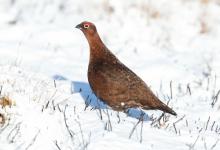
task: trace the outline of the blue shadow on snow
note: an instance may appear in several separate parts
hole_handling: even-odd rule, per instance
[[[85,104],[92,107],[92,108],[99,109],[108,109],[108,106],[104,103],[98,99],[92,91],[89,84],[85,82],[75,81],[70,81],[71,87],[71,93],[80,93],[81,96],[85,102]],[[142,116],[144,121],[149,121],[151,120],[149,116],[143,111],[139,109],[132,108],[127,111],[127,115],[133,118],[140,119]],[[60,75],[54,75],[53,78],[55,80],[67,80],[68,82],[68,79]]]

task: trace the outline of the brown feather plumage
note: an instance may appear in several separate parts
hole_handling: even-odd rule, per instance
[[[150,109],[158,109],[165,112],[174,115],[178,115],[174,111],[158,99],[153,93],[144,81],[139,77],[132,71],[122,63],[119,60],[105,45],[100,38],[98,34],[95,26],[93,23],[85,21],[75,27],[80,29],[84,34],[88,41],[90,48],[90,57],[88,71],[88,77],[89,83],[92,89],[96,96],[106,103],[115,110],[120,111],[127,110],[125,109],[139,107],[147,110]]]

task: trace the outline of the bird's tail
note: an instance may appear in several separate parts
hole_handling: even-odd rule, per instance
[[[169,113],[175,116],[177,116],[177,113],[169,107],[163,103],[159,105],[158,108],[158,109],[167,113]]]

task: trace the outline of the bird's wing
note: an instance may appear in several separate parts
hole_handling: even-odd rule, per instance
[[[129,102],[132,103],[128,105],[134,105],[133,101],[134,102],[135,102],[137,106],[142,105],[152,105],[150,101],[148,103],[147,99],[157,99],[148,87],[137,75],[124,65],[123,64],[119,62],[115,63],[103,62],[103,61],[99,63],[94,63],[91,67],[93,71],[89,70],[88,75],[90,84],[93,90],[97,96],[101,98],[109,104],[108,100],[111,100],[111,103],[125,103]]]

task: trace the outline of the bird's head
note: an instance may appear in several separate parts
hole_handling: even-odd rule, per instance
[[[76,26],[76,28],[80,29],[85,35],[87,38],[90,37],[91,37],[97,33],[97,31],[95,25],[93,23],[86,21],[85,21],[81,23]]]
[[[98,31],[97,33],[96,27],[93,23],[86,21],[85,21],[81,23],[76,26],[76,28],[80,29],[84,34],[90,46],[90,50],[93,47],[97,47],[99,44],[99,47],[105,47],[105,46],[100,37],[99,36]]]

